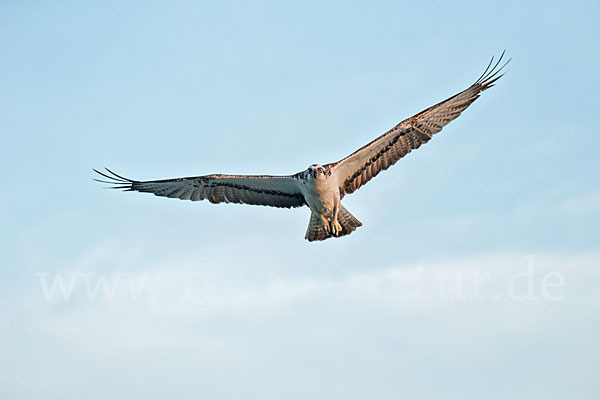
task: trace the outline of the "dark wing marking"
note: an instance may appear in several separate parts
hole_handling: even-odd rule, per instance
[[[93,170],[108,180],[94,180],[114,185],[112,188],[128,191],[148,192],[160,196],[185,200],[197,201],[206,199],[213,203],[232,203],[258,205],[289,208],[302,206],[306,204],[304,197],[299,190],[301,174],[286,176],[249,175],[212,175],[149,181],[138,181],[121,176],[108,169],[106,173]]]
[[[504,75],[499,72],[509,63],[510,59],[499,67],[504,55],[504,51],[492,68],[493,57],[485,71],[474,84],[465,90],[431,107],[408,119],[403,121],[387,132],[339,162],[327,165],[340,175],[340,195],[352,193],[365,184],[382,171],[388,168],[411,151],[418,148],[424,143],[428,142],[435,133],[441,131],[443,127],[456,118],[479,97],[481,92],[493,86],[498,79]]]

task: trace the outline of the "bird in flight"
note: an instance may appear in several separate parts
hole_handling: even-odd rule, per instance
[[[227,175],[219,174],[149,181],[139,181],[123,177],[106,168],[106,172],[95,171],[107,180],[95,179],[100,182],[111,184],[113,188],[128,191],[148,192],[160,196],[194,201],[207,200],[213,203],[234,203],[288,208],[308,206],[311,214],[305,237],[310,242],[348,235],[363,224],[340,203],[344,196],[353,193],[382,171],[386,170],[400,159],[430,140],[432,136],[457,117],[479,97],[480,93],[489,88],[502,76],[501,71],[510,60],[501,64],[504,51],[495,64],[493,57],[482,75],[471,86],[459,93],[401,122],[385,133],[340,161],[323,165],[313,164],[305,170],[292,175],[275,176],[269,175]]]

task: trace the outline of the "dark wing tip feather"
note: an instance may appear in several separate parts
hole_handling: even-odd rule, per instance
[[[505,49],[501,55],[498,59],[494,65],[494,57],[492,57],[488,65],[481,76],[475,81],[474,85],[478,85],[481,91],[485,90],[493,86],[494,82],[501,78],[505,73],[499,74],[506,66],[511,60],[511,59],[506,60],[502,65],[501,63],[505,55]]]
[[[132,190],[133,184],[137,183],[137,181],[119,175],[107,168],[105,168],[107,173],[102,172],[98,170],[94,169],[92,170],[108,180],[100,179],[92,179],[95,181],[107,184],[114,185],[107,188],[114,189],[120,189],[128,191]]]

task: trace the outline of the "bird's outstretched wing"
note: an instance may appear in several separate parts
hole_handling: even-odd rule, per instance
[[[504,55],[504,51],[495,64],[493,58],[484,72],[477,81],[465,90],[403,121],[384,134],[339,162],[328,164],[329,168],[340,176],[340,195],[352,193],[365,184],[382,171],[388,168],[411,151],[418,148],[424,143],[428,142],[435,133],[441,131],[443,127],[456,118],[479,97],[481,92],[491,87],[502,76],[500,72],[510,60],[500,65]]]
[[[106,173],[93,170],[108,180],[95,179],[100,182],[112,184],[112,188],[129,191],[148,192],[160,196],[185,200],[197,201],[206,199],[213,203],[235,203],[289,208],[303,206],[306,202],[299,189],[300,174],[285,176],[241,175],[212,175],[149,181],[138,181],[126,178],[106,169]]]

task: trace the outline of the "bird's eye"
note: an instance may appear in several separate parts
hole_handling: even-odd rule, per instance
[[[323,169],[320,167],[319,166],[318,171],[319,173],[323,173]]]

